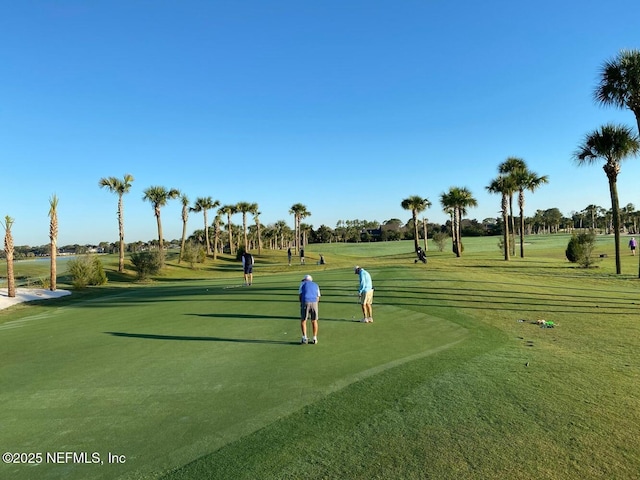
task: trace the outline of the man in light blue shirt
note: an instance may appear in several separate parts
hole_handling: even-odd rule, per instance
[[[365,270],[359,266],[355,266],[354,269],[354,273],[359,275],[359,288],[358,293],[360,302],[362,307],[363,317],[359,322],[366,323],[373,323],[372,308],[373,295],[374,291],[371,275]]]

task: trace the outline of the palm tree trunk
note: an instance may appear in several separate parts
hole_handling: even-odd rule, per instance
[[[118,208],[118,214],[119,236],[119,255],[118,272],[123,274],[124,270],[124,233],[123,212],[122,195],[119,195]]]
[[[16,289],[14,269],[14,244],[10,228],[11,228],[10,224],[9,219],[7,219],[5,239],[5,253],[7,265],[7,275],[8,297],[12,298],[16,297]]]
[[[612,205],[612,216],[615,245],[616,274],[621,274],[620,242],[620,224],[619,205],[616,180],[613,178],[609,182]]]
[[[520,191],[519,196],[519,201],[518,199],[520,214],[520,257],[524,259],[524,222],[524,195],[523,191]]]
[[[503,195],[502,200],[502,208],[504,227],[504,233],[503,231],[504,239],[503,238],[504,245],[504,258],[507,262],[510,258],[509,235],[509,222],[508,199],[507,195]]]
[[[427,219],[425,218],[423,218],[423,226],[424,244],[424,248],[425,252],[428,251],[428,245],[427,238],[428,240],[427,229]]]

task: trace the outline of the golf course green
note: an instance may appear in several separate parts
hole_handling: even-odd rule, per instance
[[[117,256],[101,257],[110,280],[106,286],[88,288],[57,299],[23,304],[0,311],[0,440],[3,455],[0,478],[25,479],[539,479],[632,479],[640,476],[640,285],[637,256],[623,255],[623,275],[615,275],[613,237],[598,237],[597,254],[604,255],[594,268],[582,269],[564,259],[569,235],[528,236],[525,257],[504,261],[495,237],[465,238],[462,258],[429,244],[427,265],[414,263],[413,242],[311,245],[306,248],[307,265],[287,265],[285,251],[255,251],[254,285],[244,287],[240,263],[226,255],[192,269],[169,254],[164,273],[143,284],[134,281],[133,271],[117,274]],[[310,273],[321,288],[319,344],[300,345],[298,286],[303,275]],[[356,263],[371,272],[375,289],[373,324],[362,324],[357,295]],[[71,289],[71,281],[61,273],[58,288]],[[541,328],[539,320],[552,321],[554,328]],[[315,264],[321,252],[328,264]]]

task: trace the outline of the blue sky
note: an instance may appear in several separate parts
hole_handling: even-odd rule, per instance
[[[13,233],[16,245],[48,244],[49,197],[59,196],[59,244],[117,242],[117,196],[97,187],[100,177],[134,175],[132,191],[124,197],[126,242],[155,239],[158,234],[151,204],[142,201],[143,191],[154,184],[182,190],[191,200],[208,195],[224,204],[258,202],[264,225],[283,219],[294,226],[288,208],[302,202],[312,214],[306,223],[335,227],[337,220],[407,220],[411,215],[399,205],[409,195],[427,196],[434,205],[424,213],[430,221],[445,222],[438,197],[452,186],[469,188],[479,203],[467,217],[479,219],[498,216],[500,198],[484,189],[497,174],[497,165],[510,156],[522,157],[531,169],[550,178],[550,183],[527,197],[525,214],[557,206],[566,216],[593,203],[610,209],[607,180],[600,166],[577,168],[570,157],[585,134],[610,121],[636,127],[632,112],[601,108],[591,100],[601,64],[624,48],[640,48],[640,3],[636,0],[582,1],[337,1],[271,0],[267,1],[1,0],[0,31],[0,217],[14,217]],[[625,161],[619,179],[620,203],[639,205],[637,182],[640,172],[640,159]],[[161,210],[165,239],[181,237],[180,203],[174,200]],[[191,214],[188,231],[202,227],[202,214]]]

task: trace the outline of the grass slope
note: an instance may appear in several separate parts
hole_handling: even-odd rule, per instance
[[[255,285],[242,288],[238,265],[225,259],[196,271],[171,263],[164,276],[147,286],[111,281],[111,286],[0,313],[1,444],[9,451],[96,451],[107,464],[108,452],[127,455],[124,465],[0,465],[1,478],[125,478],[129,479],[264,478],[634,478],[640,467],[638,360],[638,284],[633,275],[613,276],[612,242],[601,239],[601,251],[609,254],[597,270],[574,269],[561,258],[568,239],[555,236],[528,239],[527,258],[502,262],[493,239],[468,239],[462,259],[431,249],[427,266],[413,264],[410,242],[367,245],[311,245],[307,250],[308,265],[287,267],[285,253],[267,253],[257,259]],[[300,346],[296,288],[303,273],[312,273],[322,288],[320,345]],[[376,289],[374,325],[352,322],[360,313],[354,294],[357,279],[350,268],[357,262],[372,272]],[[558,323],[555,329],[542,329],[531,323],[541,317]],[[624,257],[623,271],[634,272],[637,259]],[[313,264],[319,252],[328,260],[327,267]]]

